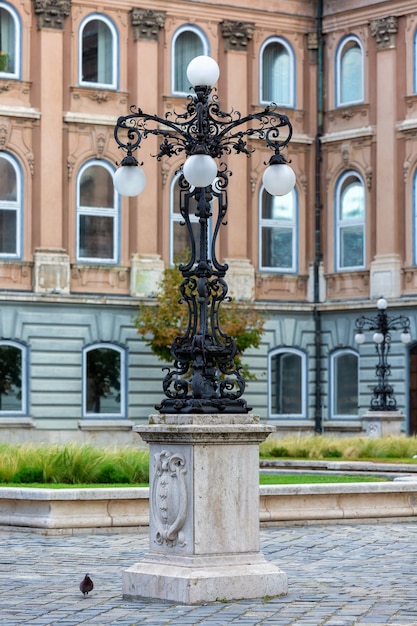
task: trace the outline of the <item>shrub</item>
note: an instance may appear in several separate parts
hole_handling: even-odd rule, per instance
[[[329,448],[324,448],[322,451],[322,456],[325,458],[342,458],[343,454],[341,450],[335,447],[327,447]]]
[[[103,466],[99,472],[96,478],[95,482],[103,484],[107,483],[112,484],[110,483],[120,484],[129,483],[130,479],[127,473],[120,468],[115,465],[109,463]]]
[[[38,467],[23,467],[13,476],[12,481],[14,483],[44,483],[44,474],[42,469]]]
[[[286,457],[290,456],[289,453],[288,449],[286,447],[278,446],[280,447],[275,447],[271,448],[270,452],[269,452],[272,457]]]

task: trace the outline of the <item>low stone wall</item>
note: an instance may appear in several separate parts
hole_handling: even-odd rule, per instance
[[[59,532],[73,532],[84,529],[123,529],[147,526],[149,518],[149,488],[55,489],[9,488],[0,488],[0,526]],[[260,522],[269,524],[320,521],[353,520],[383,518],[394,518],[417,519],[417,482],[404,482],[328,484],[314,485],[281,485],[260,487]]]

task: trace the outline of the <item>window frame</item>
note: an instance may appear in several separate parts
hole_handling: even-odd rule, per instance
[[[85,264],[108,265],[117,265],[120,261],[120,239],[121,227],[120,198],[113,184],[113,208],[99,207],[80,207],[80,180],[85,170],[92,166],[98,166],[102,167],[108,171],[112,181],[115,169],[111,164],[104,160],[100,159],[91,159],[85,163],[79,168],[76,179],[76,256],[76,262]],[[80,215],[92,215],[108,217],[113,217],[113,258],[87,257],[80,256]]]
[[[413,264],[417,266],[417,168],[414,172],[412,186],[412,221],[413,243]]]
[[[335,99],[337,108],[364,103],[365,99],[365,64],[364,60],[365,58],[363,45],[360,39],[354,35],[350,35],[342,39],[336,51],[335,66],[335,91],[336,95]],[[342,62],[344,55],[352,46],[352,42],[360,49],[362,64],[361,63],[362,74],[361,89],[362,93],[360,98],[351,100],[342,100]]]
[[[9,346],[20,350],[21,354],[21,409],[17,411],[6,410],[0,410],[0,417],[20,417],[28,415],[29,399],[29,347],[23,342],[15,340],[0,339],[0,346]]]
[[[0,0],[0,7],[9,13],[14,23],[14,36],[15,40],[14,45],[15,67],[13,72],[0,71],[0,79],[8,79],[21,80],[22,39],[21,35],[22,31],[22,28],[20,16],[14,7],[8,3]]]
[[[264,64],[264,54],[267,47],[272,44],[276,43],[284,47],[288,53],[290,66],[289,67],[289,87],[288,102],[274,102],[279,106],[292,109],[296,107],[296,66],[294,50],[288,41],[281,37],[273,36],[264,41],[260,49],[259,56],[259,100],[260,104],[265,105],[271,104],[271,100],[267,100],[263,98],[264,84],[263,76]]]
[[[78,83],[80,86],[98,89],[117,90],[119,87],[119,35],[117,27],[109,17],[103,14],[93,13],[85,17],[81,23],[79,29],[78,54]],[[112,79],[110,83],[105,83],[83,80],[83,33],[86,26],[91,22],[96,20],[102,22],[108,27],[112,37]]]
[[[0,251],[0,259],[14,259],[19,260],[22,258],[23,236],[23,174],[22,169],[18,161],[11,155],[7,152],[1,150],[0,155],[0,159],[2,158],[9,162],[14,169],[16,176],[16,196],[17,200],[12,202],[2,202],[0,199],[0,209],[7,210],[13,210],[16,214],[16,253],[4,253]],[[7,205],[11,205],[15,205],[15,208],[7,208]]]
[[[126,419],[127,415],[127,406],[128,392],[127,388],[128,382],[128,348],[112,342],[95,342],[83,348],[82,357],[82,419]],[[120,412],[116,413],[97,413],[87,411],[87,354],[97,349],[109,349],[119,353],[120,357]]]
[[[290,221],[277,220],[270,218],[262,218],[263,200],[263,196],[264,192],[269,195],[264,186],[262,185],[259,192],[258,209],[258,254],[259,272],[283,274],[288,273],[294,274],[298,273],[299,260],[298,253],[299,226],[298,205],[298,194],[295,187],[287,196],[292,195],[294,199],[294,218]],[[293,260],[291,268],[282,268],[278,267],[264,266],[262,262],[262,255],[263,251],[262,240],[262,228],[273,228],[278,226],[285,227],[292,230],[292,254]],[[272,198],[275,196],[269,196]]]
[[[209,56],[210,54],[210,48],[208,40],[205,34],[201,29],[194,25],[188,24],[184,24],[177,29],[172,37],[171,46],[171,95],[179,97],[186,97],[190,95],[191,91],[180,91],[176,89],[175,80],[176,56],[176,44],[179,37],[184,33],[190,31],[197,35],[203,46],[203,50],[201,54]]]
[[[417,28],[415,29],[413,40],[413,93],[417,95]]]
[[[338,348],[332,351],[329,357],[330,362],[329,367],[329,394],[330,398],[329,407],[329,419],[336,420],[353,420],[358,419],[358,413],[354,415],[344,414],[340,414],[336,412],[336,399],[337,395],[336,390],[337,377],[336,364],[337,359],[347,354],[354,355],[357,361],[357,403],[358,411],[359,413],[360,389],[360,356],[358,352],[352,348],[344,347],[346,348]]]
[[[276,420],[291,419],[307,419],[307,397],[308,381],[307,377],[308,367],[308,356],[306,352],[298,348],[286,346],[280,346],[269,351],[268,356],[268,419]],[[296,355],[301,358],[301,379],[300,383],[301,387],[301,413],[274,413],[272,410],[272,360],[276,355],[286,353]]]
[[[337,272],[359,271],[365,269],[366,265],[366,222],[367,214],[366,191],[366,187],[362,178],[358,172],[354,170],[349,170],[341,175],[338,180],[335,189],[334,215],[335,221],[335,267]],[[341,266],[341,232],[345,223],[345,226],[352,226],[361,225],[363,233],[363,264],[355,266]],[[341,210],[341,197],[345,182],[350,178],[356,178],[358,182],[362,185],[364,197],[364,205],[363,218],[355,220],[343,220],[340,218]]]

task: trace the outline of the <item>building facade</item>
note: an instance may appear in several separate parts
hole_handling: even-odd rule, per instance
[[[274,421],[282,431],[359,432],[375,383],[376,354],[372,338],[359,348],[354,342],[356,317],[374,313],[377,298],[384,294],[392,314],[410,318],[412,338],[417,339],[416,313],[417,295],[417,10],[406,1],[262,0],[257,3],[233,0],[223,6],[214,1],[104,0],[99,6],[89,0],[0,0],[0,436],[12,440],[67,440],[130,441],[133,424],[146,420],[162,397],[162,367],[137,334],[132,321],[141,302],[153,306],[162,272],[186,243],[178,206],[178,173],[181,157],[157,161],[158,142],[150,136],[140,153],[148,185],[138,198],[120,198],[113,188],[112,175],[122,157],[113,138],[114,122],[133,105],[160,116],[183,110],[190,92],[185,70],[190,58],[205,53],[217,59],[221,72],[217,87],[221,109],[258,112],[273,100],[291,120],[294,132],[287,155],[297,176],[295,191],[277,200],[262,188],[262,174],[269,151],[254,137],[252,156],[228,155],[227,166],[231,171],[228,220],[221,237],[219,256],[229,263],[228,281],[233,295],[245,306],[255,306],[266,315],[265,331],[261,347],[244,355],[258,380],[249,382],[245,398],[263,420]],[[417,432],[417,342],[404,347],[394,332],[390,349],[391,378],[406,433]]]

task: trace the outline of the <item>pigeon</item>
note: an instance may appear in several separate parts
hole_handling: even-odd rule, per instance
[[[87,594],[93,590],[94,586],[93,582],[88,573],[87,573],[84,578],[81,582],[79,586],[81,592],[82,592],[84,596],[85,598]]]

